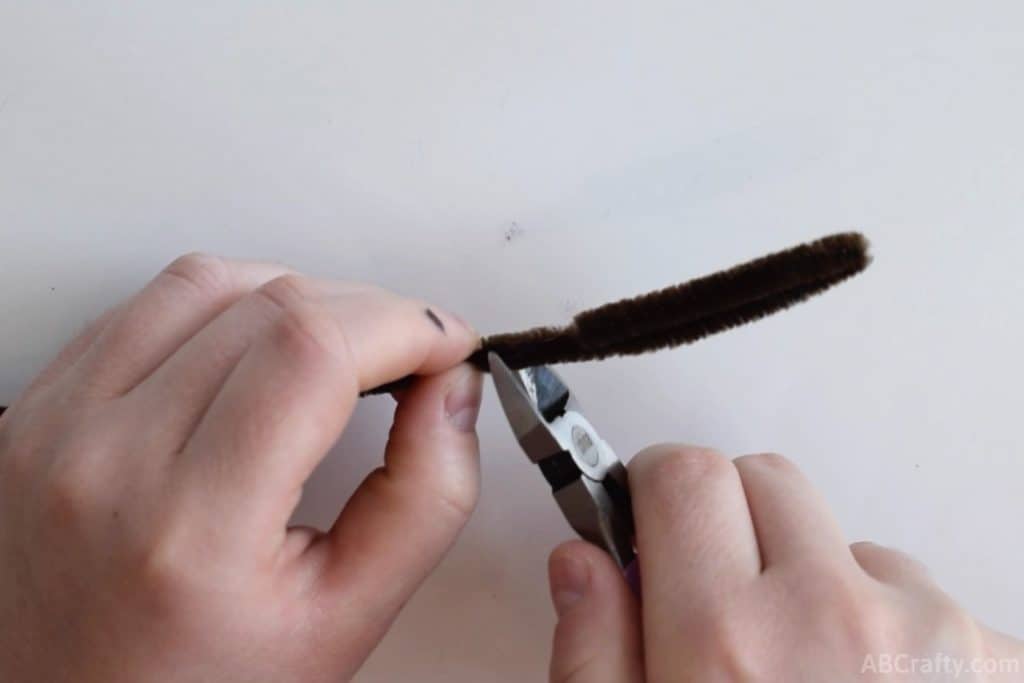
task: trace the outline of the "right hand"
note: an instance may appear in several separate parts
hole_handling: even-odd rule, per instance
[[[956,605],[931,579],[921,564],[902,553],[869,543],[848,544],[824,501],[792,463],[779,455],[751,455],[731,461],[711,450],[665,445],[644,450],[629,464],[642,582],[642,609],[608,554],[582,541],[570,541],[553,551],[549,566],[553,600],[559,617],[554,639],[551,681],[578,683],[660,681],[799,681],[839,683],[847,681],[1024,681],[1024,644],[983,627]],[[1001,667],[1003,672],[973,672],[971,666]]]

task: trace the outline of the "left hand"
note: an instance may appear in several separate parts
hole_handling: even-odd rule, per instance
[[[0,419],[0,680],[13,682],[336,681],[352,676],[400,610],[454,541],[478,498],[478,447],[474,426],[480,398],[481,375],[461,362],[479,342],[474,330],[438,308],[365,285],[314,280],[277,267],[194,255],[177,260],[133,298],[109,312],[72,342]],[[361,391],[412,373],[421,375],[399,398],[383,466],[366,478],[327,534],[287,526],[309,474],[341,434]]]

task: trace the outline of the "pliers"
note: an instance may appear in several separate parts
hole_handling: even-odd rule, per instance
[[[572,392],[554,371],[544,365],[512,370],[492,351],[488,356],[489,367],[500,402],[514,434],[530,461],[537,465],[551,487],[554,497],[567,521],[582,538],[606,550],[624,571],[635,591],[638,587],[635,573],[634,524],[626,468],[581,412],[579,404]]]

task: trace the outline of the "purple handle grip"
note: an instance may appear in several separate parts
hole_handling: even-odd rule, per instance
[[[628,564],[624,570],[624,576],[634,595],[641,600],[641,580],[639,566],[636,557]]]

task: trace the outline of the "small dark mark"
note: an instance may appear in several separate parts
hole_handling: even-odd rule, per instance
[[[50,287],[50,291],[52,292],[55,291],[55,287]]]
[[[516,222],[512,222],[509,227],[504,233],[504,239],[506,242],[510,242],[523,234],[523,230]]]
[[[512,369],[549,364],[600,360],[611,357],[641,354],[690,343],[753,321],[795,305],[863,271],[871,262],[867,239],[858,232],[834,234],[695,279],[641,295],[598,306],[575,314],[571,323],[560,327],[544,327],[487,336],[466,360],[482,370],[487,368],[487,353],[494,350]],[[396,385],[392,383],[363,392],[371,394],[394,390]]]
[[[120,513],[118,509],[114,509],[112,513],[113,518],[117,519],[120,517]]]
[[[437,328],[443,332],[445,332],[445,328],[443,323],[440,319],[431,309],[428,308],[424,310],[426,315]]]

